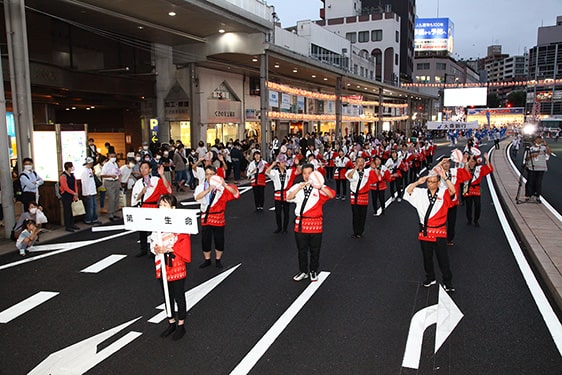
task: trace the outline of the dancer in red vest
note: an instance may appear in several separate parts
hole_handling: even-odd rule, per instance
[[[477,155],[470,155],[464,169],[459,169],[457,175],[461,180],[466,181],[463,185],[463,190],[462,192],[466,208],[467,225],[472,225],[474,218],[474,226],[479,227],[479,220],[481,212],[481,191],[480,187],[483,177],[493,172],[493,167],[490,163],[489,158],[487,153],[484,153],[485,165],[480,165],[478,159],[479,159]],[[474,208],[474,217],[473,214],[473,206]]]
[[[310,276],[311,281],[317,281],[317,276],[319,269],[320,247],[321,249],[323,226],[323,205],[335,196],[335,192],[330,188],[323,184],[323,179],[321,174],[314,170],[314,166],[310,164],[305,164],[302,168],[302,174],[304,182],[296,184],[288,191],[287,198],[289,202],[296,203],[295,213],[296,217],[294,230],[296,243],[298,251],[299,268],[300,272],[293,277],[293,281],[300,281]]]
[[[439,168],[440,176],[435,173],[435,171],[431,171],[429,175],[421,178],[407,186],[404,196],[404,199],[416,208],[420,224],[420,229],[418,234],[418,238],[420,242],[426,276],[423,286],[426,287],[436,284],[436,280],[433,261],[433,255],[435,252],[437,258],[438,264],[442,274],[444,287],[447,292],[452,292],[455,290],[452,283],[452,273],[450,268],[447,250],[447,234],[446,225],[448,209],[453,205],[453,201],[455,194],[455,188],[453,184],[447,176],[442,168]],[[440,178],[446,183],[447,189],[439,188]],[[427,182],[427,188],[418,188],[417,186]]]
[[[355,238],[361,238],[363,234],[366,220],[366,216],[368,207],[370,186],[373,181],[374,174],[370,168],[365,168],[365,160],[362,156],[358,156],[355,161],[355,167],[346,173],[346,177],[350,182],[350,200],[352,211],[353,232],[352,237]]]
[[[277,227],[274,233],[287,233],[287,231],[289,220],[289,202],[287,202],[287,191],[292,186],[298,171],[293,168],[287,169],[287,156],[280,153],[276,160],[267,168],[265,173],[273,181],[274,189],[275,214]]]
[[[247,170],[247,174],[251,179],[251,184],[254,196],[255,207],[257,212],[263,212],[263,209],[265,197],[266,173],[265,172],[268,166],[268,165],[261,157],[261,152],[257,149],[253,154],[253,160],[248,166]]]
[[[162,164],[158,168],[158,172],[160,177],[150,176],[152,168],[150,161],[142,161],[139,168],[141,176],[141,178],[135,182],[132,190],[131,201],[131,207],[154,208],[158,208],[158,201],[162,195],[172,193],[172,188],[169,182],[164,175],[164,168]],[[149,232],[139,230],[140,252],[135,256],[140,257],[147,255],[148,251],[148,245],[147,240]]]
[[[345,176],[348,169],[353,168],[353,164],[350,159],[346,156],[344,150],[340,149],[337,156],[334,161],[335,169],[334,175],[334,179],[336,182],[336,199],[345,200],[347,184],[347,181]]]
[[[225,211],[227,202],[237,199],[241,196],[236,185],[226,184],[223,178],[217,175],[215,166],[205,166],[205,182],[197,186],[194,194],[195,200],[201,204],[201,225],[202,247],[205,261],[198,267],[203,268],[211,266],[211,249],[214,238],[215,250],[215,263],[217,268],[223,268],[221,261],[224,250],[224,228],[226,224],[225,217]]]
[[[371,169],[374,173],[373,180],[370,185],[371,197],[373,201],[373,205],[374,211],[373,216],[378,216],[377,214],[378,210],[377,205],[377,200],[381,207],[381,214],[384,215],[385,213],[385,193],[387,189],[387,182],[390,182],[390,173],[386,167],[382,164],[382,160],[379,156],[375,156],[375,157],[371,159]]]
[[[171,307],[173,308],[174,302],[177,306],[177,311],[176,318],[173,317],[169,318],[169,325],[166,330],[160,336],[164,338],[174,333],[173,340],[180,340],[185,335],[185,327],[184,325],[187,313],[187,307],[185,295],[185,279],[187,276],[186,263],[191,263],[191,243],[189,234],[165,233],[160,233],[153,232],[150,238],[151,242],[151,249],[154,254],[165,254],[165,259],[166,275]],[[173,209],[177,208],[177,199],[171,194],[165,194],[160,197],[158,204],[160,208],[169,208]],[[155,259],[156,271],[156,277],[160,279],[162,276],[160,260],[157,256]]]

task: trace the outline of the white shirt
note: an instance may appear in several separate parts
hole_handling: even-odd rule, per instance
[[[92,168],[84,167],[81,174],[81,179],[82,195],[85,196],[90,196],[95,195],[97,194],[97,190],[95,185],[94,172]]]
[[[116,178],[104,178],[104,180],[117,181],[118,181],[120,173],[119,165],[115,162],[107,161],[102,168],[101,175],[109,175],[113,176],[114,175],[118,177]]]

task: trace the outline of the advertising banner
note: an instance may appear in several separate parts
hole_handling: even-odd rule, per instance
[[[440,130],[471,129],[476,129],[480,127],[477,121],[468,122],[446,121],[441,122],[427,122],[426,126],[428,130]]]
[[[414,51],[448,51],[453,54],[453,43],[454,25],[450,19],[446,18],[418,18],[416,21],[414,35]]]

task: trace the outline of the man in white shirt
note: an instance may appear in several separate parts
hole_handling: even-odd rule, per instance
[[[99,223],[97,214],[96,209],[97,205],[96,201],[97,189],[95,183],[94,172],[92,168],[94,164],[95,160],[91,157],[87,157],[80,178],[81,180],[82,196],[86,212],[84,223],[91,225]]]
[[[114,214],[117,209],[119,205],[120,183],[120,176],[121,172],[117,162],[116,154],[111,152],[108,156],[108,161],[104,165],[101,172],[101,176],[108,198],[108,212],[110,221],[118,220],[120,218]]]

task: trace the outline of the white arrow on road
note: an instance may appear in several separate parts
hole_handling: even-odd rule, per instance
[[[433,324],[436,324],[435,354],[460,321],[464,315],[440,285],[439,287],[439,299],[437,305],[430,306],[423,309],[414,314],[411,322],[403,360],[402,367],[418,369],[422,350],[423,336],[426,329]]]
[[[67,347],[50,355],[28,374],[83,374],[140,336],[143,333],[131,331],[124,336],[98,352],[97,346],[141,318],[140,317],[125,323],[89,338]]]
[[[217,286],[221,283],[242,264],[238,264],[238,265],[226,271],[221,273],[213,278],[191,289],[185,293],[186,297],[187,305],[187,312],[191,309]],[[165,310],[165,306],[166,305],[162,304],[158,306],[155,309],[164,310],[148,320],[148,322],[157,324],[161,322],[168,317],[167,316]]]

